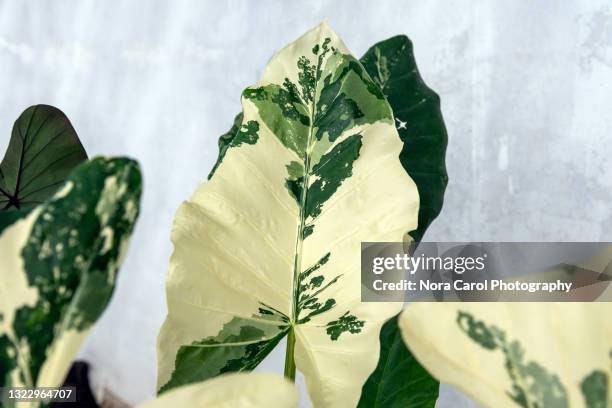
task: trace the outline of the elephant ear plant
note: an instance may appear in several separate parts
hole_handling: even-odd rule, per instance
[[[416,242],[421,240],[427,228],[440,212],[448,179],[445,166],[445,155],[448,138],[441,113],[439,96],[425,84],[418,71],[411,42],[405,35],[399,35],[380,42],[371,47],[360,60],[370,77],[378,84],[385,95],[394,113],[398,133],[404,145],[399,157],[403,167],[414,180],[418,188],[420,201],[419,205],[418,228],[409,234]],[[376,368],[363,387],[358,406],[412,407],[434,406],[438,395],[439,383],[428,374],[414,358],[402,339],[395,316],[383,325],[380,335],[380,357]],[[219,158],[209,177],[213,175],[234,139],[240,136],[243,116],[239,114],[230,130],[219,138]]]
[[[430,165],[422,158],[416,160],[426,172],[429,165],[441,169],[438,196],[440,201],[425,219],[431,220],[438,213],[446,180],[443,161],[446,139],[436,99],[422,86],[416,88],[426,100],[420,107],[412,95],[406,98],[394,97],[403,113],[404,141],[398,135],[394,113],[382,89],[390,89],[392,77],[401,87],[414,85],[409,81],[420,81],[415,67],[409,80],[400,74],[411,62],[399,62],[410,50],[393,45],[379,48],[370,60],[370,70],[380,69],[379,77],[370,75],[362,63],[350,55],[343,42],[323,23],[277,53],[270,62],[260,82],[242,92],[242,108],[232,129],[220,139],[220,157],[208,180],[177,211],[172,236],[174,247],[167,282],[168,315],[158,338],[159,375],[158,383],[161,394],[177,386],[205,380],[227,372],[250,370],[256,367],[283,337],[287,336],[285,375],[293,380],[296,367],[304,374],[311,399],[316,406],[355,406],[359,402],[363,386],[379,363],[379,335],[383,324],[399,312],[402,303],[362,303],[360,299],[360,245],[362,241],[399,241],[407,232],[416,230],[420,213],[417,186],[404,168],[414,162],[417,154],[408,150],[406,138],[434,127],[407,125],[406,119],[416,117],[419,109],[428,112],[430,121],[439,120],[434,136],[422,135],[433,145],[441,141],[442,158]],[[390,320],[390,341],[409,355],[399,338],[395,319]],[[431,380],[426,399],[437,397],[437,384],[422,368],[418,374]],[[371,383],[387,387],[388,374],[379,372]]]
[[[425,84],[418,71],[410,40],[405,35],[399,35],[377,43],[371,47],[360,60],[370,77],[378,84],[385,95],[394,113],[398,133],[404,145],[400,154],[400,163],[416,183],[420,195],[418,228],[409,235],[417,241],[421,240],[427,228],[441,211],[445,189],[448,181],[445,165],[445,155],[448,138],[441,113],[439,96]],[[439,383],[427,373],[415,359],[403,341],[397,323],[397,317],[393,317],[383,325],[380,335],[380,357],[376,368],[363,386],[358,406],[413,407],[434,406],[438,395]],[[220,156],[210,176],[214,173],[234,138],[239,135],[242,118],[241,114],[236,117],[234,126],[219,139]]]
[[[0,386],[61,386],[72,360],[85,337],[106,306],[112,294],[119,265],[127,248],[127,243],[138,215],[141,186],[141,177],[138,165],[133,160],[97,158],[80,164],[65,177],[74,161],[64,161],[62,167],[58,164],[68,157],[83,157],[84,151],[75,148],[81,145],[68,122],[57,119],[55,107],[32,108],[30,128],[35,123],[40,129],[32,134],[28,131],[13,133],[25,144],[23,149],[11,150],[12,139],[2,170],[14,169],[12,155],[16,151],[30,159],[18,165],[18,180],[30,180],[49,194],[57,183],[59,190],[45,201],[35,206],[35,202],[44,199],[42,192],[37,200],[29,201],[27,196],[38,194],[34,190],[8,189],[13,197],[16,191],[18,200],[10,203],[30,212],[20,211],[18,217],[10,217],[0,235]],[[68,132],[72,139],[62,142],[62,148],[49,148]],[[36,118],[40,111],[52,112],[46,120]],[[25,185],[6,181],[13,179],[5,172],[5,186]],[[40,169],[33,175],[27,172],[31,165]],[[48,133],[45,126],[55,126],[56,132]],[[20,119],[15,126],[22,129]]]

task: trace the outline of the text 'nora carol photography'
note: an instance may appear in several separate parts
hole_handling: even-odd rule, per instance
[[[362,301],[518,301],[610,301],[609,283],[612,278],[612,243],[435,243],[428,242],[417,245],[410,243],[362,243]]]
[[[490,290],[495,291],[525,291],[530,293],[543,292],[553,293],[556,292],[569,292],[573,286],[572,282],[565,282],[558,280],[555,282],[519,282],[521,281],[508,282],[499,279],[485,280],[481,282],[469,282],[459,279],[449,282],[442,282],[434,281],[429,279],[416,281],[404,280],[397,282],[385,282],[381,279],[376,279],[373,284],[374,290],[381,291],[451,291],[486,291]]]

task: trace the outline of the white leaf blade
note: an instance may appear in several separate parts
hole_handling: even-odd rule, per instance
[[[377,364],[380,326],[401,309],[399,304],[362,304],[360,300],[360,242],[365,241],[400,241],[405,233],[416,228],[419,202],[417,188],[400,164],[399,155],[403,145],[395,129],[392,112],[382,93],[328,25],[322,24],[277,53],[267,67],[261,82],[243,92],[243,116],[235,138],[229,138],[229,148],[223,150],[211,178],[178,210],[173,233],[175,251],[170,262],[167,288],[169,313],[158,340],[159,371],[158,384],[163,392],[171,387],[215,376],[206,366],[219,367],[217,374],[256,364],[263,354],[255,350],[242,350],[242,355],[222,346],[247,337],[246,333],[261,333],[261,341],[275,339],[294,327],[297,339],[295,357],[297,367],[305,374],[312,400],[320,406],[349,406],[357,403],[362,385]],[[277,331],[267,333],[253,322],[272,319]],[[195,350],[204,343],[220,346],[214,353]],[[323,396],[324,384],[339,384]],[[323,360],[330,360],[324,373],[319,370]],[[187,374],[190,366],[201,374]],[[188,310],[181,302],[197,306]],[[358,355],[358,366],[349,356]],[[324,354],[330,347],[337,352]],[[268,348],[261,344],[262,353]]]

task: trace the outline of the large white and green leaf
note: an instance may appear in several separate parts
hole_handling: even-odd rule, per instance
[[[418,71],[411,42],[405,35],[399,35],[380,42],[371,47],[360,60],[369,75],[381,88],[394,112],[397,130],[404,144],[400,157],[401,164],[415,182],[419,192],[420,199],[418,228],[409,234],[417,241],[421,240],[427,228],[441,211],[445,189],[448,181],[445,164],[445,155],[448,138],[441,112],[439,96],[425,84]],[[401,338],[396,316],[386,322],[380,334],[381,352],[377,366],[364,385],[359,405],[364,407],[381,406],[417,406],[434,405],[438,395],[439,383],[424,370],[410,352]],[[209,177],[212,176],[235,138],[241,137],[239,130],[242,123],[242,114],[238,114],[232,128],[219,138],[219,157]]]
[[[227,372],[253,369],[290,330],[295,338],[295,363],[305,376],[311,399],[318,406],[355,406],[362,386],[378,362],[379,334],[382,324],[399,311],[401,304],[360,302],[360,242],[365,241],[395,241],[417,227],[418,191],[398,159],[402,146],[390,107],[378,86],[330,28],[323,23],[277,53],[270,62],[261,81],[243,92],[243,111],[230,142],[209,181],[201,186],[177,211],[172,236],[174,247],[167,280],[168,315],[158,338],[159,378],[160,392]]]
[[[603,302],[586,303],[415,303],[407,307],[400,317],[400,326],[404,339],[421,363],[439,380],[460,388],[485,407],[522,407],[527,408],[546,407],[567,408],[572,407],[603,408],[612,406],[612,325],[610,304]]]
[[[141,178],[138,165],[132,160],[95,158],[80,165],[72,172],[63,186],[51,199],[33,209],[28,216],[11,224],[0,234],[0,386],[57,386],[61,384],[80,345],[96,320],[104,310],[112,294],[119,266],[127,248],[128,241],[138,214],[141,188]]]
[[[295,385],[291,382],[278,375],[267,373],[254,373],[248,374],[241,373],[237,374],[228,374],[203,382],[177,387],[154,400],[138,406],[141,408],[195,407],[236,408],[259,408],[263,407],[292,408],[297,407],[299,397]]]
[[[14,124],[6,153],[0,165],[0,216],[3,216],[2,212],[9,210],[29,210],[46,201],[64,182],[70,173],[78,164],[87,159],[86,153],[74,129],[65,114],[57,108],[47,105],[36,105],[28,108],[21,114]]]
[[[360,60],[372,78],[382,89],[394,112],[397,130],[404,144],[400,157],[401,164],[418,186],[420,200],[418,228],[410,233],[416,242],[421,240],[427,228],[441,211],[444,194],[448,180],[445,163],[445,155],[448,138],[440,108],[439,96],[425,84],[418,71],[411,42],[405,35],[399,35],[380,42],[371,47]],[[434,406],[438,396],[439,383],[423,369],[402,340],[396,317],[385,323],[381,332],[381,352],[377,366],[364,385],[359,405],[363,407],[419,407]]]

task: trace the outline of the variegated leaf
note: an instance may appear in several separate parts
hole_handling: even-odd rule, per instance
[[[417,241],[421,240],[427,228],[440,212],[448,179],[445,166],[445,153],[448,139],[440,108],[440,98],[425,84],[418,71],[411,42],[405,35],[399,35],[380,42],[371,47],[360,60],[369,75],[381,88],[393,111],[399,135],[404,144],[399,160],[418,187],[420,199],[418,228],[409,234]],[[380,333],[381,351],[377,366],[364,385],[359,403],[360,407],[386,406],[414,407],[434,406],[438,396],[439,383],[423,369],[403,342],[395,316],[385,323]],[[242,123],[242,114],[238,114],[230,130],[219,138],[219,157],[209,177],[213,175],[235,137],[239,136],[238,130]]]
[[[527,408],[544,407],[567,408],[572,407],[603,408],[612,406],[611,384],[612,380],[612,307],[606,302],[586,303],[415,303],[407,307],[400,317],[400,326],[404,339],[421,363],[441,381],[458,387],[485,407],[522,407]]]
[[[395,241],[417,227],[418,193],[415,185],[397,159],[403,146],[395,128],[393,114],[380,89],[329,26],[323,23],[277,53],[269,63],[262,80],[242,93],[243,116],[210,180],[177,210],[172,237],[175,248],[170,263],[167,285],[168,316],[158,338],[159,378],[160,391],[217,376],[221,373],[253,369],[290,330],[295,337],[295,363],[305,376],[311,398],[316,406],[356,406],[364,382],[377,364],[379,345],[378,334],[383,323],[400,310],[401,304],[360,302],[360,242],[365,241]]]
[[[73,359],[86,335],[105,308],[112,294],[119,266],[127,248],[127,244],[139,211],[141,180],[139,168],[135,162],[127,159],[109,159],[97,158],[80,165],[73,171],[62,188],[47,202],[37,207],[25,218],[7,227],[0,236],[0,386],[56,386],[61,385]]]
[[[145,404],[140,405],[139,408],[197,407],[234,408],[259,408],[263,407],[290,408],[297,407],[298,395],[295,385],[282,377],[274,374],[254,373],[250,374],[227,374],[214,379],[194,384],[178,387]]]

